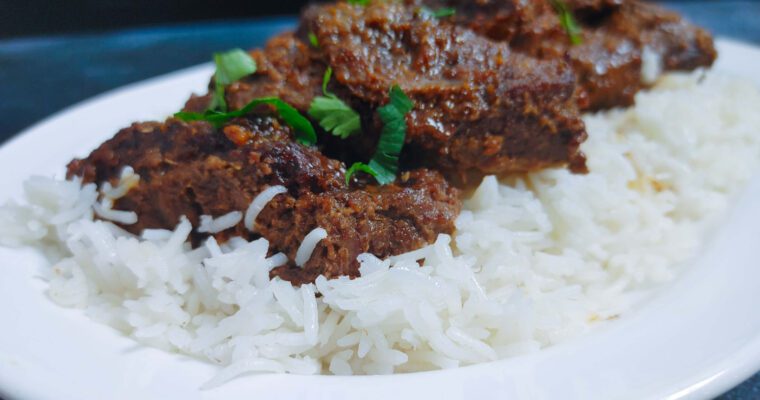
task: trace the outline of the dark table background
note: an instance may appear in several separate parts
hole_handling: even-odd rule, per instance
[[[241,0],[214,1],[194,0],[175,1],[163,0],[52,0],[0,0],[0,142],[4,141],[35,122],[70,105],[102,92],[130,83],[208,61],[212,52],[237,47],[248,48],[260,46],[267,37],[278,31],[288,29],[296,22],[294,16],[305,0],[279,0],[275,1]],[[668,6],[681,12],[693,21],[707,27],[717,34],[760,45],[760,1],[693,1],[663,1]],[[760,399],[760,372],[752,378],[723,396],[721,400]]]

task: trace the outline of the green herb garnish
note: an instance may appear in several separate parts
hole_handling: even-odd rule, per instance
[[[356,162],[346,171],[345,178],[347,187],[350,185],[350,179],[355,173],[359,171],[364,172],[376,178],[377,180],[378,174],[373,168],[366,164],[361,162]]]
[[[267,97],[263,98],[254,99],[241,109],[229,112],[224,112],[209,110],[203,113],[187,112],[178,112],[173,116],[184,121],[206,121],[218,128],[231,119],[244,116],[256,107],[267,104],[274,107],[281,119],[290,127],[294,130],[296,140],[305,145],[312,145],[316,143],[317,138],[313,127],[307,118],[302,115],[294,108],[277,97]]]
[[[357,171],[362,171],[371,174],[382,186],[395,181],[398,165],[399,156],[404,143],[406,132],[406,116],[414,107],[412,100],[404,93],[398,85],[394,85],[390,91],[390,103],[378,109],[378,113],[384,125],[380,135],[376,151],[369,163],[354,163],[346,173],[346,182],[350,182],[351,176]]]
[[[255,73],[257,68],[255,60],[247,53],[240,49],[235,49],[222,53],[215,53],[213,57],[216,65],[216,70],[214,78],[215,84],[215,90],[210,104],[208,108],[210,110],[227,111],[227,105],[225,99],[225,86],[226,86],[248,75]]]
[[[439,19],[454,16],[456,13],[456,9],[449,7],[443,7],[436,10],[431,9],[426,7],[423,7],[419,10],[423,13]]]
[[[360,115],[334,94],[327,91],[327,86],[331,78],[332,72],[332,68],[328,67],[324,75],[323,80],[322,89],[324,96],[319,96],[313,99],[308,112],[311,117],[318,121],[321,127],[334,135],[344,139],[361,131]]]
[[[320,47],[318,39],[315,33],[313,32],[309,32],[307,36],[308,36],[309,43],[310,43],[312,47],[317,48],[319,48]]]
[[[348,3],[352,5],[354,5],[367,6],[370,2],[370,0],[347,0]]]
[[[582,30],[568,6],[561,0],[550,0],[559,17],[560,23],[568,35],[571,44],[576,45],[582,44],[582,38],[581,36]]]

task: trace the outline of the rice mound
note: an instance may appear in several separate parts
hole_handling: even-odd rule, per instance
[[[237,238],[221,245],[211,239],[195,250],[185,242],[192,227],[183,219],[173,231],[150,230],[137,238],[111,223],[93,217],[100,196],[94,184],[35,177],[25,182],[26,205],[10,203],[0,210],[0,241],[7,245],[32,245],[47,251],[57,262],[45,271],[51,299],[65,307],[81,307],[92,319],[109,325],[147,345],[193,355],[223,366],[206,387],[215,386],[246,372],[285,372],[303,374],[385,374],[457,367],[532,352],[580,334],[623,313],[658,286],[674,278],[697,249],[706,232],[725,211],[736,191],[751,177],[760,160],[760,93],[752,83],[712,73],[668,74],[651,91],[639,93],[636,107],[585,116],[590,138],[583,146],[591,173],[577,176],[561,168],[500,181],[489,176],[466,203],[453,236],[441,235],[433,245],[383,261],[369,254],[360,255],[361,278],[320,279],[299,288],[277,278],[270,281],[268,271],[286,261],[282,254],[267,258],[268,243],[264,238],[251,242]]]

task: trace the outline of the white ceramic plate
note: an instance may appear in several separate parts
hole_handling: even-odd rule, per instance
[[[277,375],[249,375],[212,390],[202,391],[197,388],[214,373],[215,367],[193,359],[141,346],[111,329],[88,320],[81,311],[60,308],[44,297],[45,283],[35,275],[44,260],[32,250],[0,250],[0,395],[10,399],[252,399],[351,399],[490,398],[580,399],[708,398],[723,392],[760,369],[760,210],[760,179],[755,179],[736,204],[725,224],[712,238],[698,259],[681,278],[641,308],[583,338],[531,355],[454,370],[387,376],[351,377]],[[83,156],[132,120],[161,119],[176,110],[192,91],[202,92],[212,71],[210,66],[199,66],[117,90],[64,111],[31,128],[0,149],[0,202],[20,195],[22,181],[32,174],[61,175],[65,164],[74,156]],[[760,49],[728,41],[719,41],[720,59],[715,68],[755,79],[759,85]]]

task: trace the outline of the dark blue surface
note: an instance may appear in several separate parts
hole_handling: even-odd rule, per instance
[[[7,40],[0,43],[0,143],[31,124],[63,108],[113,88],[208,61],[212,52],[237,47],[250,48],[262,45],[268,37],[293,25],[295,18],[279,18],[262,21],[254,20],[245,22],[184,25],[146,29],[118,31],[95,35],[78,35]]]
[[[93,35],[46,37],[0,41],[0,143],[31,124],[65,107],[102,92],[130,83],[207,61],[213,51],[239,47],[247,48],[259,46],[271,35],[292,26],[294,18],[279,18],[244,22],[182,25],[136,30],[125,30]],[[760,44],[760,1],[670,1],[667,5],[682,12],[694,21],[721,35]],[[722,400],[735,400],[760,399],[760,373],[737,388],[719,398]]]

